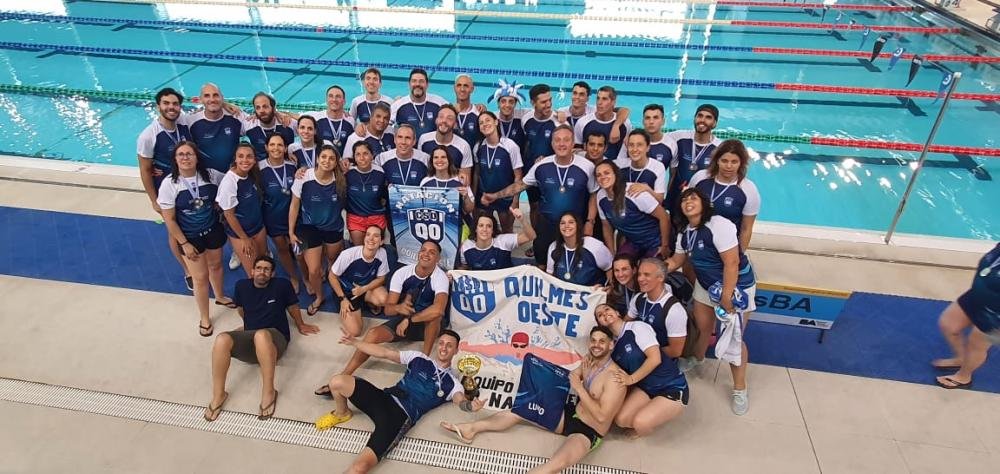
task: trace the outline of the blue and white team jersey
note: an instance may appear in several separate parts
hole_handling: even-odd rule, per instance
[[[297,167],[294,162],[287,160],[280,166],[271,166],[268,161],[259,161],[259,168],[261,172],[261,184],[263,188],[263,219],[270,236],[288,235],[288,217],[291,200],[291,187],[293,183]]]
[[[620,170],[620,178],[625,179],[627,183],[633,183],[637,182],[646,184],[656,193],[666,195],[667,187],[667,174],[666,169],[663,164],[651,158],[647,159],[646,165],[641,168],[634,167],[634,163],[628,158],[619,158],[614,161]]]
[[[441,143],[436,140],[436,132],[431,131],[420,135],[417,148],[431,157],[434,148],[440,145],[444,145],[447,149],[448,156],[451,162],[456,168],[463,169],[472,168],[473,162],[472,152],[468,142],[461,137],[453,134],[452,139],[449,143]]]
[[[357,286],[363,286],[369,284],[377,278],[386,276],[389,272],[388,259],[386,249],[379,247],[371,261],[365,259],[363,253],[364,248],[360,245],[355,245],[341,252],[330,269],[337,277],[346,295],[350,296],[352,290]]]
[[[299,197],[301,202],[299,217],[299,223],[305,225],[311,225],[323,231],[342,232],[344,228],[344,220],[342,215],[343,207],[343,197],[339,195],[336,185],[336,180],[331,178],[331,182],[324,185],[317,181],[314,169],[307,169],[302,179],[296,179],[292,186],[291,191],[294,196]]]
[[[518,235],[513,233],[499,234],[492,240],[487,248],[479,248],[474,239],[464,240],[460,252],[460,262],[471,270],[492,270],[509,268],[513,266],[511,255],[513,250],[518,247]]]
[[[299,168],[315,169],[316,164],[316,160],[319,154],[319,148],[324,145],[333,145],[328,141],[325,140],[316,144],[312,147],[306,148],[299,142],[292,143],[288,146],[287,151],[288,155],[296,162]]]
[[[482,139],[479,127],[478,120],[479,115],[475,107],[470,105],[468,110],[458,113],[456,117],[456,126],[453,132],[459,136],[469,144],[473,144]]]
[[[713,135],[712,142],[705,144],[695,143],[694,130],[680,130],[666,134],[663,141],[670,151],[672,158],[670,163],[671,173],[677,173],[672,177],[673,183],[672,188],[668,190],[671,196],[679,196],[679,192],[688,186],[691,178],[697,171],[708,167],[714,150],[722,142]]]
[[[637,371],[646,360],[645,350],[651,347],[655,347],[660,350],[655,331],[648,323],[641,321],[626,321],[621,333],[616,340],[611,356],[612,360],[627,373],[632,374]],[[676,361],[661,354],[661,363],[650,373],[637,384],[640,388],[649,393],[661,393],[665,390],[672,389],[687,389],[686,377],[678,370]],[[684,334],[686,336],[686,322]]]
[[[230,170],[223,177],[218,187],[216,201],[223,211],[235,209],[235,215],[243,231],[249,236],[254,236],[264,228],[264,223],[262,211],[262,199],[256,183],[251,179],[237,175],[234,171]],[[227,223],[226,233],[233,237],[238,237],[236,233],[230,229]]]
[[[383,103],[386,107],[391,107],[393,101],[391,97],[384,95],[380,95],[379,99],[374,102],[369,102],[364,93],[352,99],[348,111],[351,116],[354,117],[355,123],[368,123],[375,108],[378,103]]]
[[[611,119],[607,121],[598,120],[595,112],[582,117],[574,124],[574,140],[577,145],[583,145],[587,135],[595,132],[600,133],[605,137],[607,146],[604,154],[605,158],[613,160],[618,157],[621,150],[627,138],[628,133],[632,130],[631,122],[626,121],[619,126],[620,140],[616,143],[611,143],[610,136],[614,123],[617,117],[617,113],[613,113]]]
[[[552,147],[552,133],[558,125],[554,114],[545,119],[538,119],[535,115],[533,109],[521,110],[521,122],[525,137],[525,143],[523,147],[522,160],[524,164],[524,168],[528,169],[543,158],[551,155],[555,152]]]
[[[568,123],[570,126],[575,128],[576,123],[582,118],[587,115],[595,112],[596,108],[594,106],[587,104],[584,113],[578,116],[573,116],[570,110],[570,106],[567,106],[557,109],[557,112],[564,112]]]
[[[613,258],[607,247],[595,238],[584,236],[583,245],[575,249],[566,248],[562,255],[556,255],[556,241],[549,245],[546,272],[564,281],[587,286],[606,283],[607,279],[606,272],[611,269]]]
[[[375,163],[380,166],[385,173],[387,184],[391,184],[413,186],[419,186],[422,180],[426,177],[428,172],[429,156],[425,153],[417,149],[412,149],[412,156],[407,159],[401,159],[398,155],[398,149],[393,149],[381,153],[375,158]]]
[[[678,235],[676,247],[676,252],[686,254],[695,270],[697,281],[703,288],[707,289],[717,282],[723,282],[723,262],[719,253],[735,248],[739,253],[739,267],[737,287],[745,290],[755,285],[755,275],[749,260],[739,247],[736,226],[726,218],[714,214],[711,219],[699,228],[693,229],[689,226]]]
[[[182,115],[177,122],[187,126],[191,134],[192,139],[197,145],[199,152],[199,159],[209,168],[214,169],[222,173],[228,171],[233,160],[243,132],[243,122],[239,119],[226,113],[220,118],[214,121],[206,118],[204,109]]]
[[[354,133],[349,136],[344,147],[343,159],[353,159],[353,150],[354,144],[360,141],[366,142],[369,146],[373,154],[373,158],[386,151],[395,149],[394,134],[391,129],[386,129],[379,137],[371,133],[367,133],[362,137]]]
[[[674,155],[672,150],[667,143],[667,134],[663,134],[658,141],[651,141],[648,153],[650,158],[661,163],[665,169],[669,169]],[[623,147],[619,154],[619,158],[627,158],[627,147]]]
[[[526,137],[522,122],[521,116],[515,111],[511,120],[506,121],[498,117],[498,133],[502,138],[506,138],[512,140],[516,144],[519,149],[524,150],[526,141]]]
[[[429,176],[420,181],[420,187],[435,188],[458,188],[464,186],[463,182],[457,177],[448,178],[443,180],[433,176]],[[474,199],[471,189],[466,188],[466,198]]]
[[[661,205],[653,196],[646,192],[634,197],[627,194],[630,183],[626,188],[623,210],[619,212],[614,212],[614,204],[603,188],[597,191],[596,198],[599,217],[607,222],[630,242],[644,249],[655,249],[661,245],[661,240],[659,220],[651,214]]]
[[[514,183],[514,170],[520,170],[523,166],[520,150],[514,141],[501,137],[499,142],[495,147],[484,141],[478,144],[474,153],[477,168],[479,181],[478,192],[483,193],[493,193],[501,190]],[[511,199],[506,199],[508,208]]]
[[[334,146],[342,156],[349,137],[354,135],[355,127],[355,123],[353,118],[345,114],[339,119],[330,119],[325,111],[307,113],[316,120],[316,142],[322,140],[328,142]]]
[[[525,185],[537,187],[541,195],[539,211],[550,223],[558,223],[560,217],[567,212],[571,212],[582,222],[586,214],[587,208],[591,194],[599,190],[594,178],[594,165],[582,157],[574,155],[572,162],[566,166],[557,165],[554,155],[548,156],[534,164],[524,176],[522,181]]]
[[[392,123],[398,125],[404,123],[410,124],[416,131],[418,136],[436,130],[435,120],[440,107],[448,102],[440,96],[427,93],[423,103],[414,103],[409,95],[397,99],[391,106],[391,119]]]
[[[409,417],[410,425],[414,424],[425,414],[431,410],[449,401],[463,390],[456,375],[450,367],[440,367],[431,359],[419,351],[400,351],[400,362],[406,366],[406,370],[401,380],[389,392],[401,392],[407,395],[402,400],[395,395],[392,396]]]
[[[220,221],[214,205],[218,190],[218,185],[225,174],[209,168],[209,182],[205,181],[201,175],[197,173],[192,178],[179,177],[175,183],[171,175],[167,175],[160,185],[157,202],[161,209],[175,209],[177,223],[186,237],[191,238],[202,236]]]
[[[385,213],[384,200],[387,194],[385,183],[385,175],[382,169],[377,165],[373,164],[367,172],[363,172],[355,166],[351,166],[346,174],[347,188],[347,212],[352,215],[363,216],[381,215]]]
[[[164,177],[171,172],[174,152],[176,146],[180,141],[191,140],[191,136],[187,126],[178,123],[173,130],[166,130],[157,118],[139,134],[137,141],[137,156],[152,160],[154,169],[162,170],[163,174],[158,178],[154,176],[154,185],[158,188]]]
[[[415,272],[416,264],[411,264],[401,268],[394,273],[390,281],[389,290],[400,295],[400,302],[409,294],[415,312],[423,311],[432,305],[436,294],[448,295],[450,283],[444,271],[436,266],[430,275],[425,278],[418,277]]]
[[[278,134],[283,137],[286,145],[294,143],[295,135],[293,129],[277,122],[273,127],[265,127],[257,120],[250,121],[244,120],[243,125],[245,131],[245,135],[253,148],[258,161],[266,160],[268,155],[267,150],[267,141],[270,136],[274,134]]]
[[[731,221],[736,226],[738,235],[741,230],[743,216],[755,216],[759,214],[761,202],[759,193],[754,183],[746,177],[740,183],[722,183],[717,179],[709,179],[706,169],[696,172],[689,182],[689,186],[698,188],[707,196],[709,196],[715,216],[720,215]]]
[[[664,316],[664,307],[672,295],[672,291],[669,285],[664,285],[662,295],[657,300],[649,300],[647,293],[639,293],[632,297],[628,304],[628,319],[640,320],[650,325],[654,329],[659,347],[669,346],[668,337],[682,337],[687,336],[687,326],[688,316],[683,304],[677,303],[671,306]]]

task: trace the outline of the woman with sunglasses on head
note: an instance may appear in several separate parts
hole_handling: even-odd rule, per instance
[[[512,233],[500,234],[498,225],[492,214],[481,210],[476,213],[472,235],[463,242],[460,251],[460,264],[462,268],[472,270],[489,270],[509,268],[513,266],[511,255],[512,251],[521,245],[531,241],[537,236],[530,223],[530,219],[523,219],[523,213],[518,209],[511,209],[513,217],[522,223],[522,231],[516,234]]]
[[[295,162],[288,158],[285,138],[279,134],[271,134],[266,141],[267,159],[259,162],[261,177],[261,186],[263,190],[263,216],[267,234],[275,244],[278,260],[289,277],[296,295],[299,291],[301,278],[292,251],[292,247],[288,237],[289,211],[291,203],[291,188],[294,181],[297,167]]]
[[[751,160],[749,154],[742,141],[731,139],[722,142],[714,151],[708,167],[695,173],[689,183],[689,187],[696,187],[709,197],[714,214],[726,218],[736,226],[740,248],[746,252],[752,235],[753,227],[761,205],[761,198],[756,186],[746,175]]]
[[[235,307],[232,301],[223,295],[224,286],[221,249],[227,238],[214,203],[223,174],[207,167],[199,160],[197,146],[191,141],[180,141],[174,149],[171,172],[160,185],[157,202],[163,212],[164,223],[183,255],[194,282],[194,294],[200,315],[199,333],[204,337],[211,336],[214,330],[209,313],[208,296],[209,285],[216,297],[215,304]]]
[[[307,288],[315,293],[315,299],[306,310],[308,315],[315,315],[324,301],[324,288],[322,282],[324,266],[323,261],[324,257],[330,262],[334,262],[343,248],[344,222],[342,214],[347,186],[339,166],[340,157],[333,145],[324,145],[320,148],[314,169],[307,169],[302,179],[296,179],[291,189],[292,195],[289,213],[289,239],[302,250],[308,273]]]
[[[226,228],[233,251],[237,255],[248,276],[252,276],[252,266],[257,256],[266,254],[267,250],[262,209],[261,176],[254,149],[249,143],[244,142],[237,147],[234,162],[219,184],[216,200],[223,212]]]
[[[610,273],[612,262],[612,255],[606,246],[598,240],[583,234],[583,227],[573,212],[566,212],[560,218],[558,225],[559,234],[554,242],[549,246],[546,272],[564,281],[584,286],[605,285],[610,279]]]

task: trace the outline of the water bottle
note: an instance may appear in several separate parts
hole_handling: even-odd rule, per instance
[[[734,314],[728,313],[725,309],[720,306],[715,306],[715,313],[716,317],[720,322],[724,323],[728,323],[732,321]]]

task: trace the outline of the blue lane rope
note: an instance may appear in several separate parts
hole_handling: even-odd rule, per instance
[[[182,58],[293,64],[302,64],[359,68],[376,67],[380,69],[403,70],[408,71],[418,67],[429,71],[491,75],[501,77],[535,77],[551,79],[566,79],[595,81],[716,87],[754,89],[776,89],[776,83],[762,82],[689,79],[594,73],[465,67],[430,64],[416,64],[381,62],[373,62],[268,56],[237,55],[199,52],[167,51],[121,48],[87,47],[72,45],[37,43],[0,42],[0,49],[66,52],[70,53],[128,55],[136,56]]]
[[[175,21],[73,16],[65,16],[19,13],[0,13],[0,20],[24,20],[45,22],[108,25],[119,24],[176,28],[180,27],[201,28],[220,28],[241,30],[343,34],[402,37],[428,39],[482,41],[500,41],[512,43],[532,43],[589,46],[658,49],[698,50],[753,53],[753,47],[711,45],[697,46],[651,41],[612,41],[597,39],[536,38],[510,36],[486,35],[476,35],[449,33],[415,32],[403,30],[340,27],[334,26],[294,26],[260,25],[208,22]]]

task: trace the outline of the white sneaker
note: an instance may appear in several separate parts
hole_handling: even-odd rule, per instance
[[[237,253],[234,251],[231,255],[231,257],[228,266],[230,270],[235,270],[239,268],[240,268],[241,264]]]
[[[733,390],[732,395],[732,410],[734,414],[742,416],[748,412],[749,408],[748,389],[742,390]]]
[[[704,360],[699,361],[693,356],[688,357],[679,359],[678,364],[678,368],[682,373],[686,373],[695,368],[699,366]]]

